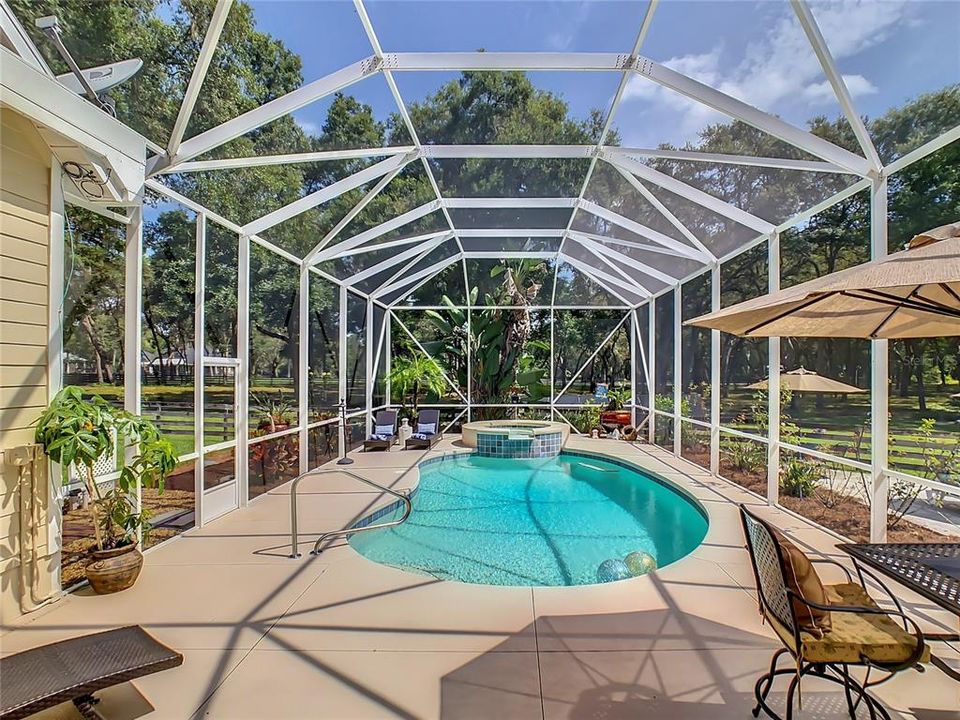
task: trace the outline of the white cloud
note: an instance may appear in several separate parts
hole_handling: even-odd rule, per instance
[[[773,20],[765,34],[750,41],[743,47],[742,56],[737,61],[732,48],[719,44],[707,53],[678,55],[666,61],[665,65],[768,112],[782,114],[792,109],[803,117],[806,110],[821,109],[833,94],[807,38],[789,5],[784,4],[783,10]],[[886,40],[900,27],[913,19],[909,0],[841,0],[837,2],[819,2],[812,5],[813,12],[833,56],[839,64]],[[692,140],[699,129],[721,117],[713,111],[661,87],[642,77],[636,77],[627,88],[624,100],[643,100],[652,113],[658,114],[657,106],[666,112],[672,141]],[[877,92],[876,86],[862,74],[844,75],[853,97]]]
[[[813,83],[805,87],[802,92],[802,97],[812,105],[823,103],[831,103],[835,101],[835,94],[828,80],[817,83]],[[853,98],[878,93],[878,88],[863,76],[859,75],[844,75],[843,79],[850,94]]]
[[[306,135],[319,135],[321,131],[321,127],[317,123],[294,116],[294,119],[297,124],[303,131]]]
[[[571,3],[561,3],[563,31],[555,31],[546,36],[547,45],[554,51],[561,52],[569,50],[583,25],[587,22],[591,9],[589,2],[580,2],[572,14],[570,12]]]

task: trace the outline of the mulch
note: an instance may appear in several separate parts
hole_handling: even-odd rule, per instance
[[[840,494],[822,487],[813,495],[801,498],[781,494],[779,500],[780,505],[857,543],[870,542],[870,509],[854,497]],[[945,535],[902,518],[892,527],[888,527],[887,541],[900,543],[917,542],[927,543],[956,542],[957,537]],[[723,478],[762,496],[767,496],[767,480],[766,473],[747,472],[736,468],[721,454],[720,473]],[[684,450],[683,457],[698,465],[709,468],[709,453]]]

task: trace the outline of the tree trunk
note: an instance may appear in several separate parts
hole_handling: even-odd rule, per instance
[[[94,353],[94,358],[98,383],[112,382],[112,374],[104,358],[105,351],[94,328],[92,318],[88,315],[84,315],[81,320],[81,325],[90,343]]]

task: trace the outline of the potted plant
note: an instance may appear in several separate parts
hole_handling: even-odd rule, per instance
[[[144,558],[137,547],[138,535],[149,531],[148,513],[137,507],[134,499],[137,486],[156,487],[162,492],[167,475],[175,468],[178,458],[172,444],[163,438],[154,424],[143,418],[113,407],[101,397],[83,398],[80,387],[67,386],[59,392],[37,422],[35,438],[50,458],[61,465],[65,472],[73,464],[81,470],[88,495],[96,546],[91,552],[92,558],[86,569],[86,576],[95,591],[101,594],[127,589],[137,580]],[[95,480],[93,468],[99,458],[111,452],[116,441],[134,454],[129,462],[125,462],[115,483],[108,489],[102,489]]]
[[[602,411],[599,424],[605,427],[608,426],[622,428],[631,424],[631,412],[624,409],[625,403],[629,399],[630,395],[629,391],[625,390],[616,390],[610,389],[607,396],[608,402],[606,408]]]
[[[267,395],[252,395],[254,411],[260,416],[257,429],[265,434],[269,434],[289,429],[294,412],[294,404],[285,398],[282,388],[275,398]]]

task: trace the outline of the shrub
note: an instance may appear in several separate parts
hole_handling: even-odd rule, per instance
[[[736,438],[726,438],[721,443],[721,452],[727,457],[734,469],[749,474],[757,473],[765,467],[767,459],[765,446],[753,441]]]
[[[793,459],[781,468],[780,479],[780,486],[782,493],[788,496],[801,498],[811,496],[816,489],[820,474],[818,464],[809,461],[798,459]]]

